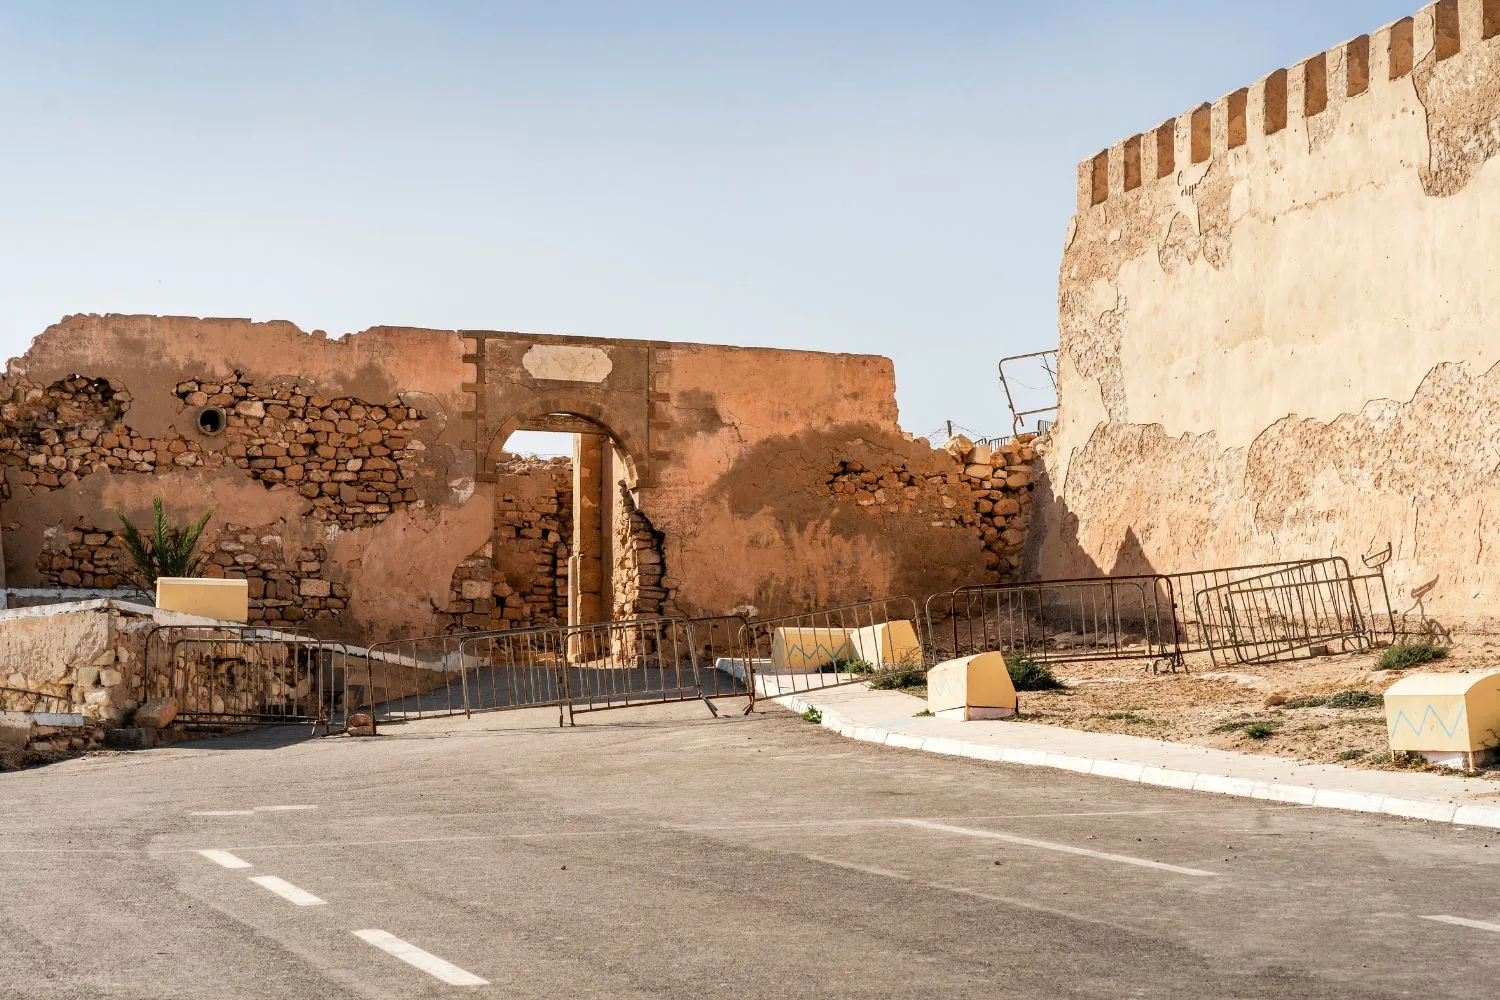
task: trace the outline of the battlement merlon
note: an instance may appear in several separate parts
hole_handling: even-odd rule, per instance
[[[1500,44],[1500,0],[1438,0],[1408,17],[1317,54],[1290,69],[1279,69],[1250,86],[1192,109],[1147,132],[1132,136],[1081,163],[1078,169],[1078,212],[1083,212],[1141,187],[1177,176],[1180,171],[1241,149],[1252,151],[1268,139],[1305,120],[1314,119],[1342,100],[1355,101],[1383,88],[1406,84],[1414,68],[1430,55],[1441,61],[1481,45]]]

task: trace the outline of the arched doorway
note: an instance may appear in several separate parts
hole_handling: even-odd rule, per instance
[[[506,449],[513,435],[522,432],[538,432],[570,440],[571,479],[566,490],[558,488],[559,524],[567,526],[560,543],[552,549],[559,597],[557,618],[571,625],[605,621],[660,609],[662,574],[660,543],[639,511],[635,460],[627,443],[593,416],[552,409],[544,402],[503,421],[493,435],[483,461],[482,476],[495,484],[495,533],[491,547],[495,576],[513,587],[524,587],[528,567],[546,566],[545,543],[537,553],[539,527],[522,525],[526,512],[516,510],[518,488],[512,481],[515,465]]]

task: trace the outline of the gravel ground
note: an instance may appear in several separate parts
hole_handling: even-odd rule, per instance
[[[1026,721],[1091,731],[1119,733],[1239,751],[1279,755],[1307,761],[1384,769],[1412,766],[1390,758],[1383,709],[1378,703],[1366,708],[1298,707],[1299,702],[1356,690],[1378,696],[1408,671],[1384,671],[1377,668],[1378,651],[1229,669],[1211,664],[1206,657],[1189,661],[1185,672],[1155,674],[1132,662],[1061,664],[1054,671],[1069,686],[1064,691],[1023,693],[1020,700]],[[1500,645],[1477,638],[1452,647],[1448,658],[1412,669],[1450,673],[1500,667]],[[1259,739],[1247,731],[1257,723],[1275,730]],[[1500,778],[1498,770],[1484,773]]]

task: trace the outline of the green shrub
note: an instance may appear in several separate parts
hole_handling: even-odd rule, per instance
[[[802,712],[801,716],[804,721],[816,724],[820,724],[822,720],[822,714],[820,710],[815,707],[809,707]]]
[[[1345,690],[1337,693],[1328,698],[1326,703],[1328,707],[1339,709],[1356,709],[1383,705],[1383,698],[1379,695],[1360,690]]]
[[[1423,641],[1396,644],[1384,650],[1377,664],[1378,668],[1384,670],[1401,670],[1442,659],[1448,655],[1448,648],[1430,642]]]
[[[1029,659],[1019,659],[1013,662],[1007,661],[1007,667],[1014,687],[1018,692],[1025,691],[1033,692],[1062,690],[1067,686],[1055,677],[1048,665]]]
[[[931,710],[925,709],[914,714],[913,718],[929,718],[934,716],[934,714]]]
[[[1280,727],[1276,724],[1270,723],[1257,722],[1252,724],[1245,728],[1245,735],[1251,739],[1260,740],[1264,740],[1273,736]]]
[[[1303,709],[1321,707],[1326,707],[1329,703],[1329,699],[1325,697],[1308,697],[1291,700],[1285,703],[1284,707],[1288,709]]]
[[[924,687],[926,683],[926,671],[920,666],[901,666],[876,673],[869,682],[871,688],[877,690],[904,690]]]
[[[848,673],[858,675],[866,675],[875,672],[875,666],[864,659],[850,659],[852,660],[836,661],[819,667],[820,673]]]
[[[1339,761],[1350,761],[1359,759],[1365,756],[1365,751],[1354,749],[1342,751],[1338,756]]]
[[[144,533],[117,507],[115,513],[122,526],[122,541],[134,565],[136,576],[146,590],[154,589],[158,578],[197,577],[207,557],[194,553],[214,510],[209,509],[197,520],[180,527],[171,524],[165,511],[162,498],[156,496],[153,500],[153,518],[149,535]]]

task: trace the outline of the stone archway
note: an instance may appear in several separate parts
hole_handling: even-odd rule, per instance
[[[594,416],[573,411],[589,409],[599,414],[600,408],[559,394],[539,400],[504,418],[491,436],[481,461],[481,475],[488,473],[492,480],[508,439],[519,430],[570,434],[572,441],[572,485],[567,522],[572,530],[566,541],[566,621],[571,625],[610,620],[623,608],[633,613],[640,602],[641,575],[636,564],[641,559],[660,561],[659,545],[650,546],[658,551],[637,553],[635,537],[639,515],[633,491],[638,480],[637,461],[627,441]],[[492,548],[497,563],[504,557],[506,542],[497,532]],[[505,519],[505,512],[496,509],[497,530]],[[497,495],[497,507],[507,501]]]

